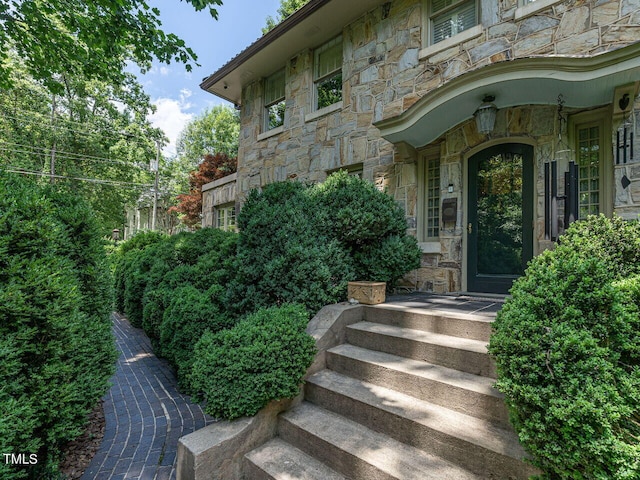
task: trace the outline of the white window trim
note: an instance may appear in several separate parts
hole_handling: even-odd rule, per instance
[[[602,129],[601,138],[602,155],[600,159],[600,176],[599,195],[600,203],[599,208],[601,213],[609,217],[613,214],[614,208],[614,169],[612,140],[611,135],[612,129],[611,118],[609,108],[605,107],[597,110],[573,114],[568,118],[568,126],[569,144],[574,150],[577,143],[576,135],[579,127],[585,125],[592,123],[599,123]],[[573,160],[577,162],[577,153],[575,153]]]
[[[281,126],[276,127],[269,129],[269,108],[271,108],[266,105],[272,106],[276,105],[286,100],[286,71],[284,67],[271,75],[265,78],[263,82],[263,93],[262,97],[263,109],[262,107],[263,115],[263,124],[262,129],[264,133],[280,128]],[[274,101],[268,104],[266,101],[266,92],[265,92],[267,80],[272,77],[282,72],[284,84],[284,89],[285,95]],[[283,117],[283,124],[284,122],[284,115]]]
[[[422,49],[419,53],[419,59],[423,60],[435,54],[473,39],[482,35],[484,30],[482,25],[479,24],[471,28],[463,31],[447,39]]]
[[[220,205],[215,207],[214,222],[214,227],[221,230],[226,231],[237,231],[237,211],[235,211],[234,216],[234,224],[231,226],[229,223],[229,216],[228,214],[230,210],[235,209],[236,205],[232,203],[233,204],[228,204]],[[220,227],[219,222],[221,212],[224,212],[224,224]]]
[[[416,212],[417,216],[417,237],[420,247],[424,253],[440,253],[440,244],[439,233],[437,237],[426,237],[426,228],[427,214],[425,202],[427,195],[427,164],[429,159],[440,158],[440,145],[430,147],[421,153],[417,166],[418,190],[418,199]],[[438,209],[441,209],[442,201],[442,191],[440,188],[439,202]],[[438,228],[442,228],[441,220]],[[442,168],[442,162],[439,167]]]
[[[341,34],[332,39],[313,50],[313,59],[312,74],[313,90],[311,112],[305,118],[305,122],[309,121],[337,110],[342,108],[342,100],[335,103],[319,109],[317,108],[318,102],[318,84],[327,79],[332,77],[339,72],[341,73],[344,65],[344,36]],[[316,52],[339,37],[341,38],[342,48],[342,58],[340,68],[319,78],[316,78],[317,58]],[[317,117],[312,116],[317,113]],[[307,117],[311,117],[308,121]]]
[[[336,111],[343,109],[343,101],[340,101],[333,104],[305,115],[305,122],[310,122]]]
[[[264,140],[278,135],[282,133],[284,130],[284,126],[282,125],[269,130],[268,130],[258,135],[257,138],[258,141]]]
[[[514,20],[519,20],[525,18],[542,10],[550,7],[554,5],[562,2],[562,0],[536,0],[525,5],[518,7],[515,12],[514,16]]]
[[[418,244],[421,249],[423,253],[432,254],[437,254],[441,253],[441,243],[438,241],[430,241],[426,242],[419,242]]]

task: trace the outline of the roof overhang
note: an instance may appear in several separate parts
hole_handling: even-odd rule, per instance
[[[417,149],[434,141],[451,128],[471,118],[485,95],[495,95],[494,103],[499,109],[520,105],[555,105],[559,94],[563,95],[566,107],[585,108],[612,103],[615,87],[640,82],[640,42],[633,45],[590,57],[531,57],[502,62],[483,67],[462,75],[429,92],[401,115],[374,123],[384,138],[393,143],[405,142]]]
[[[225,65],[208,77],[200,84],[201,88],[236,105],[240,105],[243,86],[270,75],[284,66],[286,62],[300,52],[320,45],[341,33],[344,26],[388,0],[312,0],[306,4],[236,56]]]

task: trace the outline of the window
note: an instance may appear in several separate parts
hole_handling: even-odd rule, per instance
[[[227,231],[236,231],[236,216],[235,205],[230,206],[224,206],[216,208],[216,228]]]
[[[342,36],[339,36],[327,43],[316,49],[314,53],[314,63],[315,109],[318,110],[336,103],[342,100]]]
[[[334,173],[340,171],[346,171],[349,175],[357,177],[363,179],[363,164],[361,163],[345,166],[330,170],[327,171],[327,177]]]
[[[577,148],[576,153],[578,169],[578,185],[579,219],[584,219],[589,215],[596,215],[600,213],[600,205],[601,149],[601,127],[597,124],[579,125],[577,129]]]
[[[429,41],[431,45],[441,42],[475,26],[478,24],[478,8],[475,0],[430,0],[428,9],[429,13],[430,33]]]
[[[609,216],[613,213],[613,190],[614,180],[613,173],[614,169],[612,156],[613,150],[610,133],[612,129],[609,110],[605,108],[576,114],[569,117],[569,127],[568,131],[571,137],[571,145],[575,153],[575,159],[578,169],[578,218],[583,219],[590,215],[596,215],[602,213]]]
[[[284,125],[285,105],[285,70],[283,69],[265,79],[264,84],[264,106],[265,110],[264,119],[264,130],[267,131]]]
[[[425,239],[436,239],[439,237],[440,217],[440,158],[430,158],[425,161],[425,195],[424,202],[425,222],[424,235]]]

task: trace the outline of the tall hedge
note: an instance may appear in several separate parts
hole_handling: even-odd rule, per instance
[[[0,174],[0,279],[0,415],[0,453],[37,454],[37,464],[28,466],[12,466],[0,461],[0,477],[9,479],[20,478],[43,478],[55,476],[62,446],[80,434],[86,422],[88,414],[108,388],[108,379],[114,372],[116,353],[109,316],[112,302],[111,280],[99,229],[91,210],[71,192],[48,186],[42,187],[21,177]]]
[[[617,217],[610,219],[600,216],[573,224],[554,251],[546,251],[531,262],[524,276],[514,283],[510,298],[497,316],[489,348],[499,366],[497,388],[505,394],[513,423],[524,446],[533,455],[533,463],[545,472],[543,479],[640,479],[640,225],[636,222],[626,222]]]
[[[404,274],[420,266],[421,252],[414,237],[407,235],[404,213],[391,196],[378,190],[372,183],[342,172],[331,175],[323,184],[311,185],[288,181],[267,185],[261,190],[251,191],[238,217],[240,232],[234,268],[236,275],[229,288],[229,308],[241,312],[254,311],[258,308],[292,302],[304,304],[311,313],[325,305],[346,299],[346,282],[353,280],[386,281],[390,290]]]
[[[122,309],[134,326],[142,327],[150,338],[157,354],[166,358],[177,370],[179,385],[187,393],[191,390],[186,378],[193,361],[193,348],[204,332],[210,330],[214,332],[235,325],[235,318],[227,313],[224,307],[225,289],[232,272],[226,264],[235,255],[237,234],[209,228],[170,236],[143,233],[122,244],[116,254],[115,278],[120,291],[121,304],[115,306]]]

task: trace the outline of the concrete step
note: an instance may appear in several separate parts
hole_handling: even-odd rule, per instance
[[[304,401],[302,404],[280,416],[279,423],[279,433],[281,438],[314,456],[334,470],[353,480],[467,480],[484,478],[473,474],[438,457],[399,442],[386,435],[374,431],[348,419]]]
[[[494,380],[487,377],[478,376],[441,366],[377,351],[365,349],[347,344],[343,344],[327,351],[327,366],[330,370],[371,383],[393,389],[423,400],[466,414],[494,422],[507,429],[511,428],[508,416],[508,411],[504,403],[503,395],[493,388]]]
[[[260,447],[248,453],[245,457],[245,479],[250,480],[348,480],[344,476],[339,474],[316,459],[278,438],[275,438]]]
[[[324,369],[309,378],[305,387],[305,399],[321,407],[339,414],[378,432],[386,434],[398,441],[435,455],[485,478],[527,478],[536,472],[522,461],[525,455],[514,432],[501,428],[493,423],[454,411],[381,386],[365,382]]]
[[[473,374],[492,378],[496,378],[496,365],[489,355],[484,341],[464,338],[376,323],[366,322],[360,322],[346,327],[346,338],[348,343],[364,348],[369,349],[435,364]]]
[[[460,312],[448,312],[404,307],[386,304],[365,307],[363,313],[363,320],[370,322],[430,332],[482,341],[488,343],[492,332],[491,325],[495,318],[495,313],[489,312],[483,314],[478,312],[472,314]]]

